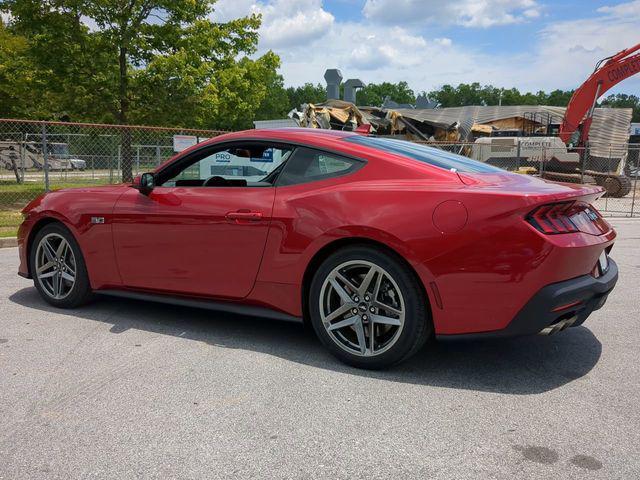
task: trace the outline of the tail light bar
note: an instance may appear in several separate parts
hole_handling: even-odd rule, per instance
[[[548,235],[572,233],[580,232],[595,235],[600,235],[608,232],[611,227],[591,205],[579,202],[569,201],[571,202],[559,202],[547,204],[537,207],[526,216],[527,222],[540,232]]]

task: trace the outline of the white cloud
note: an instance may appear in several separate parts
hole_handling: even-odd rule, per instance
[[[292,44],[305,44],[324,35],[331,27],[334,22],[334,16],[322,9],[320,1],[312,0],[303,1],[283,0],[278,0],[274,4],[264,7],[260,10],[263,16],[263,25],[260,30],[262,46],[269,47],[286,46]],[[282,10],[287,11],[287,15],[281,15]]]
[[[363,14],[370,20],[385,24],[396,24],[400,22],[406,24],[414,24],[428,22],[444,24],[455,24],[467,27],[479,27],[486,28],[491,26],[517,23],[540,16],[540,7],[535,0],[453,0],[449,1],[437,0],[367,0],[363,9]]]
[[[374,28],[369,25],[351,22],[335,24],[327,35],[312,45],[299,48],[292,47],[282,51],[276,50],[281,56],[283,63],[282,71],[287,85],[299,85],[306,82],[321,83],[326,68],[340,68],[345,78],[359,78],[365,82],[375,83],[405,80],[417,91],[427,90],[436,85],[443,83],[467,81],[475,70],[479,69],[484,60],[479,58],[477,64],[472,53],[456,48],[451,39],[445,38],[430,39],[421,35],[413,34],[400,27],[389,27],[378,25]]]
[[[417,49],[424,49],[428,44],[423,37],[410,35],[403,29],[396,27],[370,35],[369,29],[352,25],[337,28],[331,33],[337,37],[337,41],[345,46],[352,45],[349,56],[346,60],[347,67],[363,70],[376,70],[391,66],[402,69],[418,65],[422,62],[421,56],[416,55]]]
[[[611,7],[603,7],[597,10],[603,15],[598,17],[557,22],[547,26],[540,33],[540,43],[535,53],[534,60],[529,68],[530,80],[548,86],[553,84],[565,88],[574,88],[581,84],[592,72],[597,61],[632,46],[640,39],[637,26],[640,19],[640,1],[636,0]],[[617,90],[640,91],[640,78],[636,77],[628,78]],[[547,74],[551,78],[544,78],[543,72]]]
[[[440,37],[442,38],[435,38],[434,41],[437,44],[443,47],[447,47],[451,46],[453,42],[452,41],[450,38],[444,37]]]
[[[216,3],[216,19],[235,18],[253,12],[264,14],[258,55],[271,47],[281,58],[283,76],[287,85],[300,85],[306,82],[323,83],[323,73],[328,68],[340,68],[345,78],[359,78],[366,83],[407,81],[416,92],[432,90],[442,85],[474,82],[531,91],[576,88],[589,76],[598,60],[632,45],[638,39],[637,26],[640,15],[639,0],[598,9],[595,17],[548,23],[537,32],[537,41],[523,52],[497,54],[492,51],[483,51],[481,46],[456,41],[455,26],[446,31],[435,29],[440,35],[434,38],[429,36],[424,24],[411,24],[400,20],[383,23],[368,19],[347,22],[336,19],[323,9],[320,0],[222,0]],[[455,17],[456,22],[487,24],[489,13],[493,15],[491,22],[503,23],[535,18],[541,13],[538,4],[532,0],[497,1],[493,0],[455,1],[456,8],[474,3],[474,7]],[[616,89],[630,93],[640,93],[640,74],[627,80]],[[394,0],[390,15],[402,16],[408,0]],[[441,1],[434,6],[446,12],[450,5]],[[424,8],[432,0],[424,0],[421,4]],[[368,5],[379,3],[369,0]]]
[[[629,17],[629,16],[637,18],[640,17],[640,0],[637,0],[629,2],[611,6],[605,6],[598,8],[597,12],[607,14],[614,17]]]
[[[219,0],[214,5],[214,12],[213,16],[216,21],[225,22],[245,16],[255,12],[257,8],[257,3],[253,0]]]
[[[215,4],[213,18],[217,21],[225,21],[254,13],[262,15],[262,24],[260,28],[260,48],[272,48],[306,44],[324,35],[330,29],[334,22],[334,17],[322,8],[322,0],[274,0],[268,3],[249,0],[221,0]]]

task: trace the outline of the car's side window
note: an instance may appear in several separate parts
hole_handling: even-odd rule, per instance
[[[290,146],[272,145],[265,143],[244,143],[205,151],[174,167],[169,167],[161,180],[161,186],[168,187],[180,187],[261,186],[270,186],[274,183],[279,167],[285,163],[295,148]]]
[[[285,166],[277,181],[278,186],[292,185],[325,179],[352,173],[364,165],[364,162],[335,154],[303,147],[299,147],[294,153]]]

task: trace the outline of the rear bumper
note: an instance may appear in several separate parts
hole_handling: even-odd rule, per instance
[[[568,320],[571,326],[581,325],[591,313],[604,305],[609,294],[613,289],[618,279],[618,268],[615,262],[609,257],[609,267],[603,276],[596,278],[590,275],[585,275],[569,280],[551,284],[539,290],[504,329],[486,332],[467,334],[445,335],[438,335],[437,339],[452,339],[459,340],[466,339],[499,338],[538,334],[564,322]]]

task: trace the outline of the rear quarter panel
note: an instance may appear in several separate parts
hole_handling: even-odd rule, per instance
[[[272,224],[253,299],[267,302],[269,298],[280,308],[294,315],[300,315],[301,284],[306,267],[317,252],[338,239],[364,238],[384,244],[404,257],[420,277],[430,301],[435,330],[440,334],[470,333],[503,329],[528,300],[543,286],[589,273],[603,249],[613,243],[615,232],[600,236],[573,234],[551,237],[542,235],[524,221],[524,215],[540,202],[549,201],[548,195],[523,195],[517,192],[479,191],[448,179],[392,180],[369,180],[361,178],[349,182],[331,181],[277,188]],[[453,203],[464,206],[453,208],[452,215],[466,215],[466,221],[455,221],[442,232],[441,223],[434,224],[434,211]],[[440,309],[431,286],[432,281],[437,287],[443,304]]]

